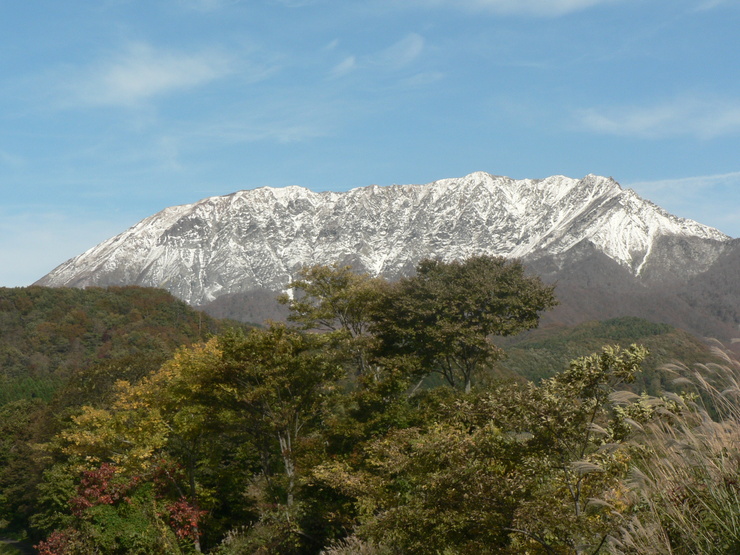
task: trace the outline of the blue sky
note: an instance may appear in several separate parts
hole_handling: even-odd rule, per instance
[[[482,171],[519,178],[540,178],[557,174],[580,177],[590,173],[610,176],[673,213],[711,225],[736,238],[740,230],[740,0],[360,0],[26,0],[0,4],[0,286],[26,286],[63,262],[165,207],[261,186],[301,185],[317,191],[339,191],[372,184],[420,183]]]

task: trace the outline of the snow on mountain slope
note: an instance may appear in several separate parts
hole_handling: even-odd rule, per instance
[[[585,241],[638,276],[649,259],[657,239],[668,236],[687,237],[724,245],[730,238],[714,229],[671,215],[629,190],[623,190],[613,179],[590,175],[578,180],[556,175],[542,180],[518,180],[477,172],[462,178],[446,179],[425,185],[368,186],[341,193],[316,193],[300,187],[264,188],[204,199],[196,203],[168,208],[65,263],[36,283],[40,285],[81,287],[131,284],[164,288],[192,304],[201,304],[227,293],[245,292],[255,288],[280,289],[288,283],[303,264],[348,264],[374,275],[382,274],[392,278],[410,272],[421,258],[461,259],[478,253],[533,259],[549,255],[562,255]],[[704,256],[717,256],[717,249],[709,249]]]

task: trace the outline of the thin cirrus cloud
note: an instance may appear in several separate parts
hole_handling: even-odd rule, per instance
[[[98,65],[68,81],[66,88],[73,104],[108,106],[133,106],[153,98],[200,86],[225,76],[232,72],[232,61],[228,56],[215,52],[208,52],[192,54],[166,50],[159,50],[145,43],[136,43],[127,46],[123,52],[112,59]]]
[[[627,185],[671,211],[688,215],[704,224],[713,226],[734,237],[740,236],[740,212],[731,209],[740,202],[740,171],[726,173],[650,181],[632,182]]]
[[[728,6],[733,4],[737,5],[739,1],[735,0],[706,0],[698,4],[697,10],[700,11],[710,10],[722,6]]]
[[[423,38],[416,33],[410,33],[405,37],[376,55],[372,57],[372,63],[378,65],[392,69],[399,69],[411,63],[419,57],[423,51],[425,42]]]
[[[223,9],[227,7],[241,3],[243,0],[179,0],[180,3],[189,9],[202,12],[211,12]]]
[[[12,153],[0,149],[0,166],[13,167],[20,167],[25,164],[25,160],[21,157]]]
[[[168,143],[157,145],[169,147],[157,153],[166,155],[172,161],[171,153],[175,154],[174,161],[179,164],[178,152],[182,148],[185,152],[195,149],[217,149],[223,145],[259,142],[296,143],[333,134],[345,119],[346,108],[340,100],[310,94],[298,95],[287,93],[282,95],[276,94],[260,103],[257,109],[251,104],[233,108],[230,113],[206,122],[189,122],[171,128]]]
[[[395,71],[403,69],[411,64],[421,56],[425,46],[425,39],[417,33],[410,33],[391,45],[373,54],[360,57],[353,55],[348,55],[332,68],[330,73],[332,77],[341,77],[359,69],[375,69]],[[335,49],[339,43],[333,42],[328,49]]]
[[[50,271],[57,265],[126,228],[131,223],[122,218],[114,218],[104,221],[90,219],[87,214],[71,216],[67,214],[41,211],[14,214],[9,211],[0,210],[0,282],[5,286],[28,286]],[[23,265],[15,262],[19,260],[24,260]],[[30,258],[28,253],[35,253]]]
[[[487,12],[505,15],[522,15],[548,17],[559,16],[603,5],[619,3],[626,0],[418,0],[417,4],[434,7],[448,7]]]
[[[588,109],[577,112],[576,117],[581,127],[593,132],[612,135],[653,139],[680,136],[692,136],[703,140],[740,132],[740,102],[697,99],[690,98],[675,100],[658,105],[638,107],[622,107],[606,109]]]
[[[630,186],[635,187],[646,188],[655,191],[660,190],[683,191],[689,190],[694,191],[720,187],[731,187],[735,188],[740,182],[740,172],[731,172],[729,173],[661,180],[649,181],[631,183]]]
[[[347,74],[354,70],[357,66],[357,60],[355,56],[351,55],[345,58],[333,68],[331,72],[332,76],[337,77]]]

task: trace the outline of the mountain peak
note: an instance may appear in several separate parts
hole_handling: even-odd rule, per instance
[[[730,239],[716,230],[673,216],[621,186],[613,179],[590,174],[579,180],[563,176],[518,180],[477,171],[461,178],[447,178],[424,185],[367,186],[340,193],[316,193],[302,187],[260,188],[202,200],[194,204],[171,207],[142,221],[125,232],[68,261],[37,282],[42,285],[73,286],[133,284],[166,288],[191,304],[201,304],[227,293],[237,293],[259,288],[281,289],[293,278],[300,267],[307,264],[349,264],[359,270],[392,278],[409,273],[420,259],[434,257],[449,260],[483,254],[498,255],[535,260],[544,256],[563,256],[585,242],[638,276],[650,259],[655,241],[664,236],[679,236],[720,244]]]

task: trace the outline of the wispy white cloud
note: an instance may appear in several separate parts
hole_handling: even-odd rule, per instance
[[[65,87],[73,103],[89,105],[132,106],[156,97],[200,86],[229,74],[232,70],[233,60],[227,55],[216,52],[186,53],[157,49],[145,43],[135,43],[127,46],[123,52],[82,73],[68,76]]]
[[[272,117],[264,115],[250,114],[239,117],[213,123],[188,132],[184,137],[188,143],[201,142],[221,144],[250,143],[264,141],[283,143],[294,143],[325,136],[331,133],[334,123],[330,118],[321,116],[317,114],[310,116],[305,115],[296,119],[288,115]]]
[[[186,8],[197,11],[204,12],[211,12],[219,10],[229,6],[241,3],[244,0],[178,0],[180,4],[184,5]]]
[[[306,91],[302,94],[283,94],[262,102],[257,106],[252,105],[232,106],[229,114],[207,121],[192,122],[169,130],[167,143],[157,145],[158,155],[175,154],[172,159],[176,164],[188,151],[222,147],[223,145],[260,142],[285,143],[294,143],[331,135],[341,126],[348,109],[339,98],[332,97],[326,98]],[[174,150],[162,149],[166,145]],[[168,158],[160,158],[163,164]]]
[[[636,190],[640,195],[653,201],[670,212],[685,217],[689,217],[706,225],[712,226],[734,237],[740,237],[740,171],[727,173],[648,181],[637,181],[624,184]]]
[[[738,0],[705,0],[700,2],[696,9],[699,11],[705,11],[713,9],[722,6],[738,5],[739,4]]]
[[[649,189],[654,191],[661,190],[699,191],[717,187],[730,186],[734,187],[740,185],[740,171],[729,173],[671,179],[635,182],[630,184],[631,187],[637,187]]]
[[[618,3],[626,0],[416,0],[416,3],[433,7],[450,7],[507,15],[524,15],[546,17],[559,16],[602,5]]]
[[[345,58],[333,68],[331,72],[332,76],[337,77],[344,75],[348,73],[357,68],[357,61],[355,56],[351,55]]]
[[[156,142],[154,157],[159,160],[159,164],[161,168],[173,171],[180,171],[184,169],[180,157],[180,150],[178,140],[169,136],[162,136]]]
[[[410,64],[420,56],[424,48],[425,42],[423,37],[415,33],[411,33],[400,40],[372,57],[371,60],[373,64],[392,69],[400,69]]]
[[[415,74],[403,80],[403,84],[409,87],[422,87],[441,81],[445,77],[444,73],[436,71],[428,71]]]
[[[330,69],[329,75],[334,78],[343,76],[358,70],[365,70],[373,72],[382,71],[394,72],[410,67],[422,54],[425,47],[425,39],[417,33],[409,33],[398,41],[376,52],[359,56],[352,54],[347,54]],[[335,40],[325,48],[330,51],[338,50],[339,42]]]
[[[25,161],[22,157],[12,153],[0,149],[0,165],[12,167],[20,167],[24,165]]]
[[[326,0],[271,0],[272,3],[281,5],[292,8],[301,7],[320,3]]]
[[[691,98],[682,98],[650,106],[632,107],[619,107],[600,109],[593,108],[579,111],[575,115],[580,126],[594,132],[615,135],[648,138],[657,138],[688,135],[706,139],[740,132],[740,102],[719,100]]]

